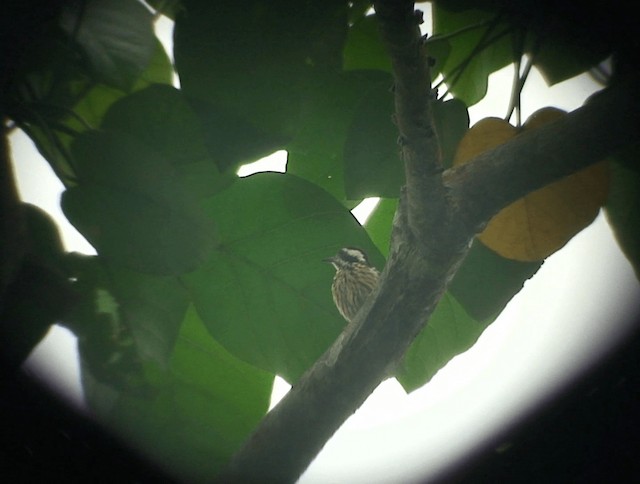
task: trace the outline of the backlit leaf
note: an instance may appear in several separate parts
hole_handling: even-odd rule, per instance
[[[609,183],[608,164],[601,162],[533,192],[511,204],[496,215],[478,237],[484,244],[504,257],[522,261],[531,261],[542,260],[564,246],[573,236],[591,223],[606,199]],[[470,129],[460,143],[454,164],[464,163],[479,154],[504,142],[518,134],[518,130],[505,121],[493,118],[487,118],[479,122]],[[533,114],[525,124],[524,130],[532,129],[563,116],[565,112],[552,108],[546,108]]]
[[[65,10],[61,20],[62,27],[84,50],[99,80],[124,90],[129,90],[152,59],[156,41],[152,25],[152,13],[140,3],[127,0],[89,0],[80,4],[74,2],[73,7]]]
[[[454,297],[447,293],[443,297],[432,315],[427,325],[414,341],[407,351],[396,373],[396,377],[407,392],[413,391],[426,383],[444,366],[455,356],[467,350],[475,343],[490,321],[477,321],[470,317]]]
[[[143,272],[168,275],[195,269],[208,255],[216,240],[211,225],[177,179],[175,171],[163,156],[123,133],[87,132],[74,141],[72,148],[80,185],[67,190],[62,197],[63,210],[69,219],[104,257],[113,263]]]

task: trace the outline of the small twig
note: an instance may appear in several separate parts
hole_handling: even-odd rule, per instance
[[[520,128],[521,122],[521,93],[524,82],[523,78],[521,76],[522,58],[523,54],[524,36],[521,30],[517,30],[512,33],[512,39],[514,62],[513,77],[511,95],[509,105],[505,119],[508,123],[515,109],[516,114],[516,126]]]
[[[523,70],[522,67],[522,58],[524,50],[524,35],[521,40],[520,47],[517,52],[514,45],[514,52],[516,59],[514,69],[514,78],[509,106],[505,120],[509,121],[515,109],[516,111],[516,126],[520,127],[522,122],[521,119],[521,94],[531,69],[540,46],[540,39],[537,38],[530,54],[527,59]]]
[[[431,37],[427,40],[427,44],[430,42],[445,40],[452,38],[467,32],[473,30],[489,25],[493,22],[495,18],[492,18],[462,27],[457,30],[443,34],[437,34]]]

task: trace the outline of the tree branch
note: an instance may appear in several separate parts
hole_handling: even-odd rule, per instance
[[[478,156],[473,161],[446,171],[445,180],[459,216],[463,218],[469,230],[479,232],[492,216],[506,206],[525,195],[546,185],[604,159],[627,144],[637,141],[640,130],[640,94],[637,89],[638,78],[630,78],[597,94],[583,106],[557,121],[531,131],[526,131],[512,140]]]
[[[428,217],[440,217],[439,224],[446,224],[448,213],[447,206],[442,204],[445,199],[444,187],[441,178],[442,164],[440,147],[431,110],[431,102],[434,98],[431,87],[428,55],[418,26],[422,23],[422,12],[414,10],[414,3],[410,0],[377,0],[374,4],[382,36],[390,54],[394,74],[395,114],[405,171],[407,214],[407,220],[416,237],[425,241],[434,235],[430,228],[435,222]],[[439,209],[434,209],[433,202],[440,203]],[[434,242],[428,247],[438,247]]]
[[[375,3],[393,59],[396,83],[396,117],[402,138],[407,182],[394,223],[390,254],[378,287],[342,335],[265,418],[259,427],[231,461],[221,480],[227,482],[292,482],[296,480],[343,422],[355,411],[386,376],[391,365],[400,359],[415,337],[423,328],[467,252],[470,241],[481,226],[501,208],[529,192],[598,160],[625,144],[637,140],[638,98],[629,85],[613,89],[563,120],[526,135],[522,135],[468,164],[448,171],[443,178],[439,170],[437,139],[431,126],[428,104],[429,89],[424,56],[415,52],[420,40],[411,2],[386,0]],[[620,126],[619,116],[623,118],[625,126]]]

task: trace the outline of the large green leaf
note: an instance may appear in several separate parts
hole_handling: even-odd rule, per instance
[[[130,89],[137,80],[139,76],[147,67],[154,53],[156,39],[153,30],[151,12],[141,3],[129,0],[88,0],[81,3],[73,3],[62,13],[61,26],[82,48],[98,80],[105,83],[124,90]]]
[[[112,266],[98,256],[85,256],[78,254],[68,254],[65,261],[73,278],[73,286],[79,303],[60,322],[73,331],[78,338],[80,351],[85,365],[95,378],[120,390],[140,392],[149,388],[142,371],[142,365],[152,363],[163,369],[167,368],[188,304],[187,293],[176,277],[151,276]]]
[[[343,73],[310,94],[305,105],[298,134],[287,146],[288,155],[287,172],[304,178],[325,189],[344,204],[348,206],[354,203],[347,201],[344,183],[344,166],[343,151],[349,129],[362,99],[372,90],[378,89],[379,85],[390,86],[392,81],[388,74],[380,71],[361,70]]]
[[[574,77],[586,71],[604,61],[610,53],[610,49],[608,45],[596,42],[597,36],[591,34],[587,34],[591,41],[586,43],[575,43],[574,37],[557,36],[550,38],[545,36],[540,48],[535,55],[534,64],[540,71],[548,85],[552,85]],[[533,50],[537,40],[532,39],[528,46],[528,50]]]
[[[626,38],[625,29],[629,29],[629,33],[635,32],[635,24],[629,22],[625,17],[626,9],[628,18],[632,18],[635,13],[631,4],[627,6],[619,5],[609,8],[603,5],[591,9],[578,2],[552,2],[540,6],[534,5],[526,14],[531,16],[527,25],[530,33],[525,47],[528,52],[533,54],[534,65],[538,68],[549,85],[560,82],[580,74],[599,64],[611,55],[613,42]]]
[[[541,266],[542,262],[522,262],[504,258],[492,251],[476,239],[466,258],[451,283],[449,291],[473,318],[480,320],[497,316],[513,296],[521,290],[525,281],[533,276]]]
[[[87,369],[83,367],[83,382],[87,400],[101,422],[139,451],[150,458],[181,482],[203,482],[212,480],[257,424],[267,411],[272,388],[273,375],[257,369],[233,357],[211,338],[194,311],[190,310],[186,315],[167,371],[148,365],[145,372],[153,391],[145,397],[117,391],[97,381]]]
[[[481,10],[466,10],[458,12],[450,11],[437,2],[433,9],[434,33],[433,41],[438,40],[439,36],[447,35],[451,50],[442,69],[443,75],[451,93],[470,106],[481,100],[486,94],[488,83],[488,76],[493,72],[509,64],[513,59],[513,52],[510,35],[506,35],[512,27],[502,20],[498,22],[493,12]],[[468,28],[477,24],[478,28]]]
[[[316,360],[338,335],[344,324],[333,304],[330,289],[333,273],[332,267],[322,262],[323,258],[333,255],[341,246],[360,246],[369,253],[373,262],[381,268],[383,259],[352,215],[332,197],[314,185],[289,174],[264,173],[244,178],[207,202],[206,210],[216,221],[221,239],[218,247],[204,266],[184,278],[192,294],[196,308],[212,336],[236,356],[293,382]]]
[[[386,257],[388,254],[392,229],[392,222],[398,206],[398,199],[381,199],[365,223],[365,229],[380,252]]]
[[[189,96],[211,102],[216,109],[248,122],[271,136],[276,143],[283,143],[297,131],[301,100],[307,88],[328,72],[335,72],[341,67],[341,52],[347,28],[347,4],[341,0],[318,2],[295,2],[280,0],[266,4],[259,0],[240,2],[229,0],[219,1],[185,0],[183,11],[176,18],[174,52],[182,87]]]
[[[430,66],[431,80],[434,81],[442,72],[449,56],[451,52],[451,43],[445,38],[436,37],[428,37],[425,44],[427,55],[430,59]]]
[[[27,132],[44,158],[50,163],[65,185],[73,185],[75,176],[69,157],[69,146],[75,135],[99,126],[105,113],[114,102],[126,95],[126,91],[101,83],[95,84],[78,72],[76,77],[61,76],[56,74],[57,70],[64,72],[70,69],[73,73],[73,64],[68,59],[65,64],[58,63],[53,66],[43,63],[40,71],[32,72],[29,76],[31,82],[36,82],[43,91],[42,98],[30,107],[25,120],[27,124],[22,126]],[[171,64],[160,42],[156,38],[154,54],[147,68],[135,83],[132,89],[134,91],[145,88],[150,84],[159,83],[169,84],[172,79],[172,69]]]
[[[382,70],[391,73],[391,61],[386,47],[382,41],[379,27],[377,19],[375,15],[370,15],[361,18],[350,27],[348,32],[347,41],[344,48],[343,59],[343,66],[345,70],[366,69]]]
[[[374,196],[393,198],[399,195],[400,188],[404,181],[404,174],[397,143],[398,131],[392,120],[394,109],[394,99],[391,91],[392,83],[390,79],[380,82],[366,93],[361,100],[348,133],[344,148],[345,191],[348,199],[358,199]]]
[[[435,101],[431,104],[434,121],[439,140],[442,157],[442,164],[445,169],[451,167],[457,148],[458,144],[466,132],[469,126],[469,117],[467,109],[463,102],[458,99],[453,99],[446,101]]]
[[[615,162],[611,163],[611,171],[612,175],[610,192],[605,208],[607,217],[611,225],[617,240],[622,250],[631,263],[639,280],[640,278],[640,171],[638,167],[638,147],[636,146],[623,153],[619,154],[614,158]]]
[[[169,277],[151,276],[121,269],[114,269],[111,273],[111,284],[119,305],[120,312],[125,324],[129,326],[136,345],[139,357],[145,361],[153,361],[161,365],[168,363],[169,357],[173,349],[188,303],[187,295],[185,289],[175,277]]]
[[[625,5],[621,4],[612,9],[602,6],[590,8],[579,2],[514,2],[510,0],[483,0],[479,1],[457,0],[438,0],[434,15],[437,20],[442,13],[449,12],[460,19],[467,18],[469,25],[499,14],[502,25],[509,25],[518,31],[527,33],[524,49],[529,55],[533,55],[534,64],[541,72],[550,85],[573,77],[597,65],[610,55],[615,44],[626,38],[635,30],[633,4]],[[439,19],[436,33],[443,33],[449,20],[442,23]],[[456,32],[451,27],[448,32]]]
[[[105,114],[114,102],[126,96],[127,92],[103,83],[92,84],[92,86],[88,91],[84,92],[79,100],[72,108],[76,116],[67,116],[64,122],[70,128],[79,132],[85,131],[88,126],[95,129],[100,125]],[[159,40],[154,39],[154,53],[149,62],[146,69],[141,73],[131,88],[132,93],[146,88],[151,85],[158,84],[172,84],[173,68],[167,54]]]
[[[469,349],[477,340],[487,326],[491,321],[478,321],[473,319],[456,300],[453,296],[446,292],[436,308],[427,325],[410,346],[396,372],[396,377],[407,392],[413,391],[426,383],[455,356]]]
[[[168,85],[154,85],[128,96],[115,103],[106,115],[102,124],[103,129],[127,133],[136,137],[137,141],[156,151],[160,152],[184,178],[185,184],[190,193],[199,197],[211,195],[234,181],[236,177],[231,174],[221,175],[217,167],[205,145],[203,130],[199,119],[180,91]]]
[[[162,153],[149,148],[124,132],[86,132],[74,141],[72,149],[76,173],[81,184],[66,191],[62,198],[63,210],[69,219],[110,263],[146,273],[173,275],[194,269],[207,258],[215,242],[212,225],[193,201],[176,175],[175,171]]]

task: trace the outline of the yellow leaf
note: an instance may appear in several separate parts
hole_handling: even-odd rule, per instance
[[[532,261],[544,259],[562,247],[576,234],[592,222],[607,197],[609,182],[608,162],[603,161],[535,191],[516,201],[497,214],[478,237],[486,245],[504,257],[524,261]],[[469,130],[461,142],[454,160],[454,165],[466,162],[483,152],[493,148],[518,135],[519,131],[504,120],[493,118],[487,118],[480,121]],[[543,108],[532,115],[525,124],[523,130],[535,129],[546,123],[554,121],[565,115],[565,112],[554,108]]]

